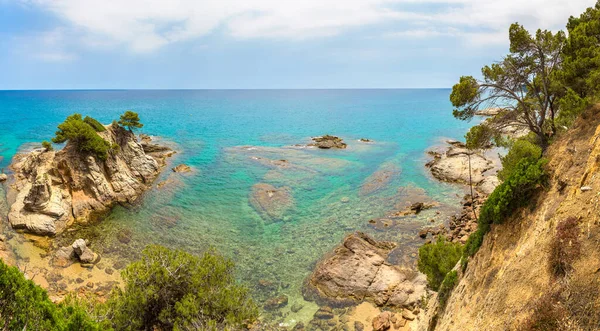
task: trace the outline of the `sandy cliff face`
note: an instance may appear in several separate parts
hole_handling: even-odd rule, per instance
[[[560,288],[561,298],[541,309],[548,311],[560,304],[565,317],[562,329],[577,330],[597,329],[600,310],[600,106],[588,111],[570,132],[561,136],[548,150],[550,181],[548,187],[540,192],[528,208],[524,208],[503,224],[493,226],[492,231],[486,236],[482,247],[470,262],[462,278],[452,293],[445,311],[438,320],[436,330],[517,330],[523,328],[527,320],[531,319],[536,306],[544,296]],[[573,265],[574,269],[566,278],[558,279],[551,273],[550,244],[557,239],[557,225],[569,217],[577,217],[579,226],[578,240],[581,244],[581,256]],[[426,330],[428,326],[423,322],[421,329]],[[562,242],[563,245],[572,245],[572,242]]]
[[[116,203],[130,203],[137,199],[157,176],[165,157],[170,154],[167,150],[149,155],[144,151],[144,147],[137,140],[134,134],[120,127],[110,125],[100,135],[113,146],[119,145],[111,151],[105,161],[100,160],[93,155],[79,153],[76,145],[70,142],[60,151],[47,151],[38,150],[15,156],[11,168],[14,172],[14,180],[9,186],[9,199],[11,204],[9,215],[10,224],[16,229],[24,229],[29,232],[44,235],[54,235],[63,231],[72,223],[78,221],[86,221],[92,214],[105,212]]]

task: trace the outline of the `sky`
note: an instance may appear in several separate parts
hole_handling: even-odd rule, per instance
[[[556,31],[564,28],[569,16],[579,14],[594,4],[592,0],[256,0],[0,0],[0,89],[223,89],[275,88],[449,88],[463,75],[478,75],[482,66],[501,59],[508,52],[508,27],[515,21],[532,30],[540,28]]]

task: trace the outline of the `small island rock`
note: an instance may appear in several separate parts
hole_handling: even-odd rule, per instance
[[[309,146],[313,146],[317,147],[321,149],[345,149],[347,146],[347,144],[343,142],[344,141],[340,138],[335,136],[328,135],[324,135],[326,136],[316,137],[312,138],[313,143],[309,144]]]

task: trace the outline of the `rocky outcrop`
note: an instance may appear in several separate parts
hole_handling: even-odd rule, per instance
[[[0,173],[0,182],[3,182],[7,180],[8,179],[8,175],[4,174],[5,173]]]
[[[173,168],[172,167],[172,171],[178,173],[186,173],[191,171],[191,167],[187,166],[189,165],[182,164],[180,164]]]
[[[400,174],[400,169],[396,164],[386,163],[379,169],[366,179],[362,185],[360,189],[359,194],[363,196],[369,195],[380,191],[386,188],[391,181]]]
[[[465,148],[453,146],[450,146],[444,153],[430,152],[435,158],[427,164],[433,176],[437,179],[442,181],[466,184],[469,184],[470,177],[474,185],[483,181],[485,177],[484,173],[489,170],[494,168],[493,162],[480,154],[474,153]],[[469,163],[469,155],[470,157],[470,166]],[[487,183],[486,189],[489,187]],[[469,173],[469,168],[472,171]]]
[[[270,223],[284,220],[285,215],[294,205],[294,200],[292,196],[290,187],[281,187],[277,188],[269,184],[263,183],[258,183],[253,186],[249,198],[249,203],[257,212],[261,216],[265,222]]]
[[[15,156],[11,165],[14,175],[14,182],[10,185],[8,195],[12,199],[8,218],[13,228],[24,229],[29,232],[42,235],[54,235],[62,232],[74,222],[87,222],[90,216],[106,212],[116,203],[132,203],[146,190],[159,173],[160,168],[170,151],[163,153],[153,153],[153,156],[147,155],[134,134],[120,127],[110,125],[105,131],[97,133],[112,146],[106,160],[101,160],[93,155],[81,152],[76,144],[69,142],[61,151],[50,151],[36,150]]]
[[[65,246],[58,249],[54,254],[52,261],[52,265],[56,267],[67,267],[76,261],[78,261],[83,265],[91,265],[99,261],[99,255],[93,252],[87,245],[86,241],[83,239],[76,239],[71,246]]]
[[[380,306],[409,307],[415,305],[426,292],[426,279],[424,275],[408,270],[403,270],[398,267],[387,262],[387,255],[396,245],[390,242],[379,242],[361,232],[357,232],[346,237],[341,245],[336,248],[321,261],[306,281],[303,291],[305,298],[319,302],[334,305],[350,305],[365,300],[371,301]]]
[[[312,138],[313,143],[309,144],[309,146],[313,146],[317,147],[321,149],[344,149],[348,146],[347,145],[341,138],[334,136],[328,135],[324,135],[326,136],[316,137]]]
[[[492,108],[488,108],[475,111],[475,115],[482,116],[494,116],[500,114],[503,110],[502,108],[496,107],[490,107]]]

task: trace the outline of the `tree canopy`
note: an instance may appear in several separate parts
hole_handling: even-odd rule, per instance
[[[212,251],[208,251],[199,257],[177,250],[170,250],[164,247],[154,245],[148,247],[143,251],[141,260],[130,264],[122,273],[124,289],[116,289],[107,303],[109,312],[108,317],[116,329],[175,330],[222,329],[228,327],[239,327],[245,321],[252,321],[258,317],[258,311],[246,289],[236,283],[233,273],[233,263]]]
[[[102,160],[106,159],[110,148],[110,144],[100,136],[97,133],[95,129],[82,118],[81,114],[76,113],[67,117],[67,119],[62,123],[58,125],[58,131],[56,131],[55,136],[52,140],[55,143],[63,143],[67,141],[70,141],[76,145],[80,151],[94,154],[97,157]],[[87,116],[86,119],[90,119]]]
[[[498,106],[504,110],[488,122],[489,127],[500,132],[504,127],[517,125],[527,128],[538,136],[542,145],[547,145],[549,137],[553,135],[556,130],[554,121],[559,109],[558,99],[562,93],[558,86],[556,76],[561,66],[562,59],[561,55],[566,39],[565,33],[560,31],[555,34],[546,30],[539,30],[532,36],[523,26],[516,23],[509,28],[510,53],[501,61],[482,68],[482,81],[470,76],[463,76],[453,88],[451,93],[450,100],[455,108],[452,114],[457,118],[463,120],[470,120],[482,106]]]
[[[120,121],[119,119],[118,124],[124,127],[126,127],[130,130],[140,128],[144,125],[140,123],[140,119],[137,113],[134,112],[130,110],[127,110],[124,114],[120,116]]]

